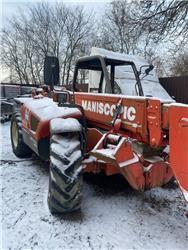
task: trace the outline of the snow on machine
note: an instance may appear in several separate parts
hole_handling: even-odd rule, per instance
[[[152,65],[148,65],[144,60],[137,57],[110,52],[97,48],[93,48],[91,56],[78,59],[75,66],[72,91],[65,90],[60,87],[54,87],[59,83],[58,60],[52,56],[46,59],[44,73],[45,83],[50,86],[52,91],[39,94],[29,98],[15,98],[17,106],[11,120],[11,138],[13,151],[17,157],[30,157],[33,151],[43,159],[50,162],[50,169],[48,203],[51,213],[60,213],[69,212],[80,209],[81,201],[82,173],[87,172],[98,173],[103,172],[107,175],[122,174],[132,188],[141,191],[161,186],[167,183],[175,177],[187,202],[188,200],[188,105],[176,103],[159,84]],[[84,82],[89,78],[89,89],[88,93],[78,91],[77,84]]]

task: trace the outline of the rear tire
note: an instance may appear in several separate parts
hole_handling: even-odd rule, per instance
[[[80,138],[80,131],[70,131],[61,133],[53,131],[51,138],[50,147],[50,174],[49,181],[48,204],[49,208],[52,214],[59,213],[65,213],[75,211],[80,209],[81,205],[81,196],[82,178],[81,174],[82,170],[81,166],[82,156]],[[63,122],[68,119],[62,119],[62,128],[64,127]]]
[[[23,140],[22,129],[22,122],[21,117],[19,113],[15,113],[12,115],[11,122],[10,132],[11,134],[11,139],[12,149],[14,153],[17,157],[22,158],[30,157],[32,154],[32,150],[25,144]]]

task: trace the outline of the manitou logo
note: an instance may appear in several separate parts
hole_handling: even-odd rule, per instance
[[[93,101],[82,100],[82,105],[83,109],[88,111],[97,113],[107,115],[105,116],[111,115],[109,116],[113,116],[114,112],[116,108],[116,105],[114,104],[110,105],[109,103],[105,103]],[[136,117],[136,110],[132,105],[131,107],[123,106],[122,109],[123,119],[127,119],[130,121],[134,121]]]

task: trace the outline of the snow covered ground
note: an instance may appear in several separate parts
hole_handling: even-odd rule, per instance
[[[1,249],[88,249],[188,249],[188,221],[184,215],[185,204],[180,191],[175,185],[170,185],[164,188],[159,188],[142,193],[139,193],[133,190],[120,178],[115,177],[107,178],[103,176],[99,176],[98,178],[89,176],[85,177],[83,192],[83,201],[82,212],[71,215],[57,216],[53,216],[49,213],[46,201],[48,185],[48,165],[39,160],[38,158],[25,160],[21,160],[15,157],[11,150],[9,130],[10,123],[1,126],[1,132],[2,136],[1,140],[2,154],[1,171],[2,197],[1,204],[3,217],[1,222],[2,234],[2,245]]]

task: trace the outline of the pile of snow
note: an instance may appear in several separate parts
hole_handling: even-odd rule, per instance
[[[63,118],[55,118],[51,120],[50,125],[50,129],[52,134],[55,133],[62,133],[73,132],[77,132],[82,131],[82,127],[78,120],[77,120],[73,118],[61,119]]]
[[[168,94],[164,88],[160,84],[157,76],[154,69],[150,71],[149,75],[145,77],[142,80],[142,78],[145,74],[145,69],[148,67],[143,67],[145,68],[142,68],[140,77],[142,86],[143,88],[144,96],[152,96],[160,99],[166,102],[172,102],[173,100]],[[136,94],[135,85],[136,81],[134,73],[132,68],[130,64],[125,66],[121,66],[115,67],[115,80],[119,86],[121,90],[122,94],[127,95],[135,96]],[[137,69],[139,71],[141,66],[145,65],[149,65],[149,63],[143,58],[139,56],[133,55],[123,54],[114,52],[99,48],[93,47],[92,46],[91,55],[99,55],[103,56],[107,58],[127,61],[132,62],[134,62]],[[90,80],[89,81],[89,88],[97,88],[99,87],[95,85],[99,83],[100,75],[100,74],[101,73],[92,71],[89,76]]]
[[[58,107],[57,103],[55,103],[52,99],[47,97],[44,97],[42,98],[37,99],[33,98],[19,98],[15,99],[18,100],[24,104],[29,110],[41,119],[44,120],[49,120],[58,117],[65,117],[69,115],[78,114],[78,115],[81,114],[79,110],[76,108],[71,108],[71,109],[67,107]]]

